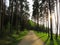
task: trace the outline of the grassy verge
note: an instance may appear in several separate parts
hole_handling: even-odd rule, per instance
[[[10,36],[8,36],[4,39],[1,39],[0,41],[0,45],[17,45],[24,37],[28,32],[29,31],[25,30],[23,31],[18,34],[14,33]]]
[[[50,37],[49,38],[47,33],[39,32],[35,31],[35,33],[44,43],[44,45],[60,45],[60,35],[57,40],[56,38],[55,40],[55,35],[53,35],[53,40],[51,42]]]

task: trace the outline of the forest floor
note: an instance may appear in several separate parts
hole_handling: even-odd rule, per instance
[[[29,33],[17,44],[20,45],[44,45],[44,42],[36,36],[34,32],[33,31],[29,31]]]

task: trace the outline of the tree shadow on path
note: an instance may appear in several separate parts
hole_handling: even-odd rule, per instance
[[[54,45],[54,40],[50,40],[49,36],[46,41],[45,40],[44,45],[47,45],[45,44],[50,45]]]
[[[60,39],[56,39],[57,45],[60,45]]]
[[[44,43],[44,45],[46,45],[47,41],[48,43],[49,38],[49,36]]]
[[[54,40],[50,40],[50,41],[49,45],[54,45]]]

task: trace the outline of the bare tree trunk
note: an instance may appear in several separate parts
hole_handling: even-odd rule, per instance
[[[10,0],[10,33],[12,33],[12,28],[13,16],[13,2],[14,1]]]
[[[48,38],[50,35],[49,36],[50,33],[50,12],[48,8]]]
[[[17,35],[19,31],[18,28],[18,1],[16,0],[16,25]]]
[[[3,25],[4,21],[4,7],[3,0],[1,0],[1,37],[3,37],[4,27]]]
[[[49,0],[49,4],[50,14],[50,22],[51,20],[50,24],[51,28],[50,26],[51,30],[50,28],[51,38],[49,39],[53,40],[53,36],[52,25],[52,17],[51,6],[50,1],[52,0]]]
[[[58,34],[59,28],[58,29],[59,23],[59,0],[57,0],[56,4],[57,16],[57,27],[56,36],[56,40],[58,38]]]

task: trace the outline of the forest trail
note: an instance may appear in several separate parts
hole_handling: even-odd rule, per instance
[[[21,42],[18,43],[18,45],[44,45],[44,42],[37,37],[33,31],[29,31],[29,32],[24,38]]]

